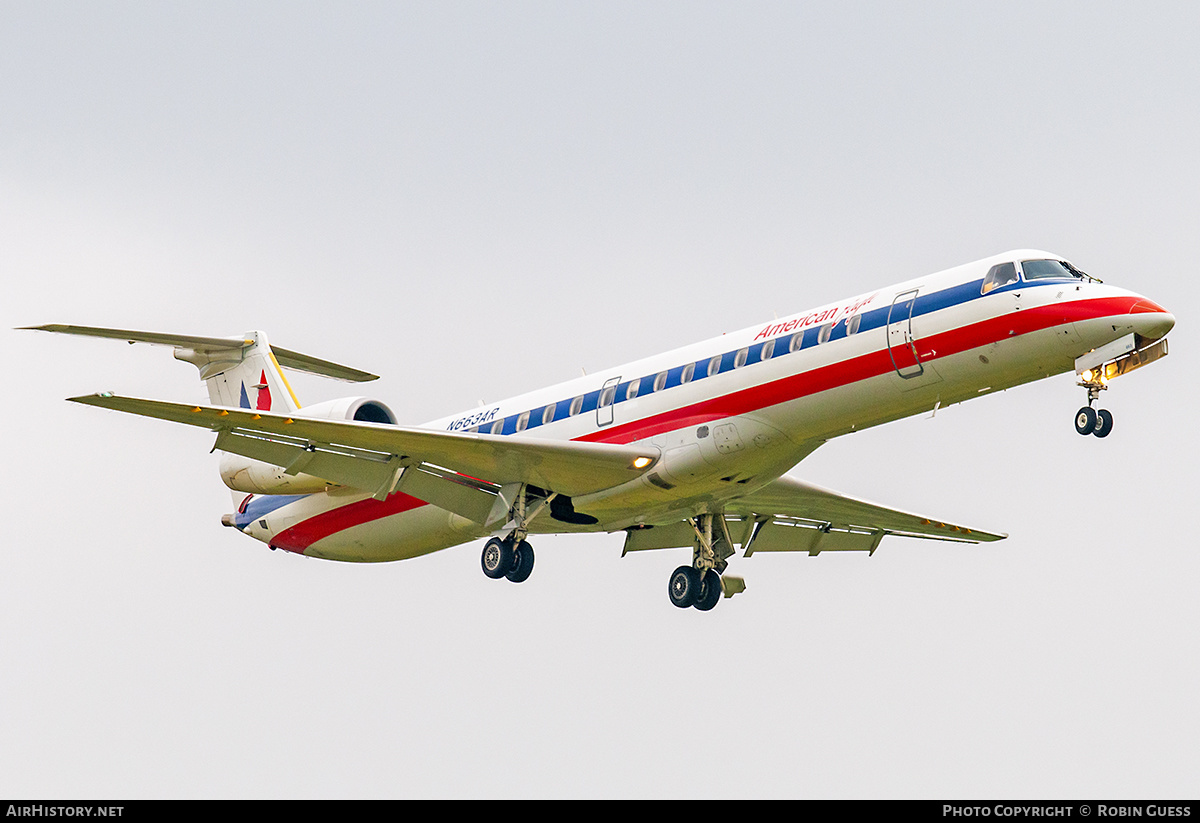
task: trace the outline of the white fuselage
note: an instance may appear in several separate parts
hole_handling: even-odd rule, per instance
[[[651,472],[621,486],[574,500],[574,508],[597,519],[596,525],[572,525],[545,518],[534,522],[532,531],[613,531],[636,525],[672,523],[699,512],[717,512],[724,502],[770,483],[830,438],[1074,369],[1075,358],[1132,332],[1150,341],[1164,335],[1175,322],[1167,311],[1133,292],[1078,277],[1018,280],[983,293],[985,275],[1000,261],[1062,260],[1045,252],[1015,251],[841,301],[427,423],[424,429],[473,431],[524,438],[653,444],[663,455]],[[251,496],[245,500],[238,527],[275,547],[322,558],[356,561],[385,561],[412,557],[486,536],[484,526],[398,492],[382,501],[346,487],[312,494]]]

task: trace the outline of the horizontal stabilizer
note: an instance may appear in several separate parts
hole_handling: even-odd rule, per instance
[[[255,344],[255,340],[238,337],[208,337],[107,328],[54,324],[40,326],[22,327],[22,330],[37,330],[65,334],[121,340],[131,343],[144,343],[169,346],[210,354],[222,352],[238,352]],[[349,382],[366,382],[378,379],[378,375],[271,345],[270,349],[281,367],[297,370]]]
[[[21,327],[21,330],[37,330],[64,334],[122,340],[131,344],[137,342],[184,347],[200,351],[212,351],[239,350],[253,343],[252,341],[234,337],[229,338],[182,335],[119,329],[58,324],[49,324],[41,326]]]

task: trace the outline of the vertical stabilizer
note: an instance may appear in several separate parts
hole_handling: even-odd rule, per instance
[[[244,334],[244,346],[236,348],[194,348],[176,347],[174,357],[196,366],[207,386],[210,400],[215,405],[279,412],[297,411],[299,404],[281,369],[264,332],[252,331]]]

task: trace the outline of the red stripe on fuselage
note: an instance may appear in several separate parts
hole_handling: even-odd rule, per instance
[[[892,372],[894,368],[888,348],[870,353],[693,404],[683,408],[591,433],[577,439],[584,441],[625,444],[681,428],[750,412]],[[1164,310],[1140,298],[1130,296],[1092,299],[1016,311],[916,340],[925,363],[968,350],[1059,325],[1093,318]]]
[[[279,533],[269,543],[270,547],[300,553],[317,541],[348,528],[427,505],[425,501],[400,493],[395,493],[383,501],[372,498],[356,501],[309,518]]]
[[[576,438],[581,441],[625,444],[662,433],[750,412],[892,372],[894,368],[888,349],[884,349],[699,402],[669,412],[601,430]],[[1089,299],[1016,311],[917,340],[923,360],[931,361],[1021,335],[1077,321],[1132,313],[1165,312],[1161,307],[1143,298],[1129,296]],[[396,493],[383,502],[369,498],[314,516],[278,534],[269,545],[300,553],[317,541],[344,529],[427,505],[423,500]]]

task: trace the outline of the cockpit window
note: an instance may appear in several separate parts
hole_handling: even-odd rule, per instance
[[[1046,259],[1048,260],[1028,260],[1022,262],[1022,270],[1027,281],[1040,279],[1063,278],[1071,278],[1075,275],[1059,261]]]
[[[986,294],[995,289],[1018,280],[1018,277],[1014,263],[1009,262],[1007,263],[997,264],[990,269],[984,279],[981,292],[982,294]]]

